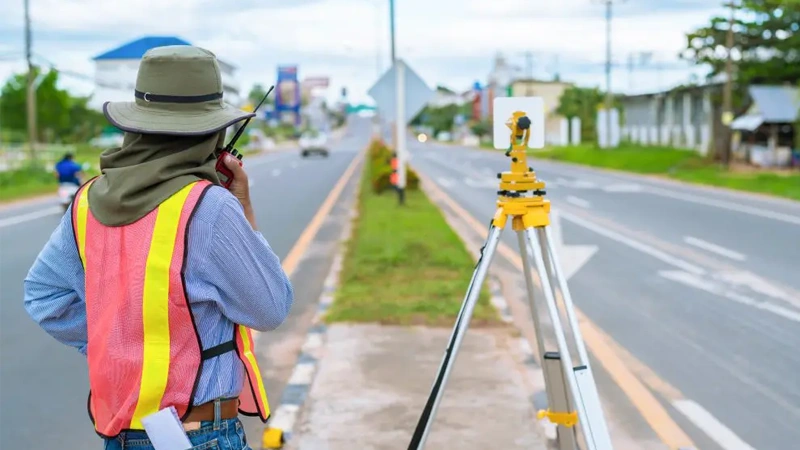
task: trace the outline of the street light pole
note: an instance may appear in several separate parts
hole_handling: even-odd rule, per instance
[[[396,61],[395,42],[395,15],[394,0],[389,0],[390,26],[391,51],[391,58],[393,65]]]
[[[31,163],[36,163],[36,144],[37,140],[36,121],[36,92],[34,67],[32,61],[32,44],[29,0],[24,0],[25,32],[25,39],[26,59],[28,68],[27,81],[27,96],[26,100],[27,106],[27,117],[29,149],[29,158]]]

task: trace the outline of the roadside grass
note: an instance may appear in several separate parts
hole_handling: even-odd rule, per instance
[[[375,194],[370,187],[369,166],[362,180],[359,202],[359,215],[354,224],[352,236],[348,242],[336,298],[326,317],[326,322],[376,322],[384,324],[442,326],[452,326],[459,311],[474,268],[474,262],[457,235],[450,227],[437,207],[420,191],[406,191],[406,206],[399,207],[392,191],[383,195]],[[496,310],[490,305],[488,291],[483,288],[473,314],[471,326],[489,326],[501,324]]]
[[[693,183],[727,188],[736,190],[767,194],[796,200],[800,200],[800,172],[794,171],[780,172],[754,169],[750,170],[739,170],[735,167],[729,170],[693,152],[666,147],[643,147],[630,144],[622,144],[619,148],[611,150],[603,150],[590,145],[571,146],[529,151],[534,158],[546,159],[597,167],[665,177]]]

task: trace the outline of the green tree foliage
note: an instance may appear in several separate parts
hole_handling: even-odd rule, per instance
[[[258,83],[253,85],[247,97],[250,103],[255,107],[262,100],[264,96],[267,92],[266,88],[262,84],[258,84]],[[264,103],[265,104],[274,104],[275,92],[273,91]]]
[[[734,25],[734,60],[737,70],[736,81],[741,87],[753,84],[771,84],[796,83],[800,78],[800,0],[742,0],[740,9],[736,14]],[[726,58],[726,39],[729,18],[723,15],[712,18],[711,23],[688,34],[686,50],[682,53],[682,57],[698,64],[708,64],[711,68],[711,76],[724,73]]]
[[[455,124],[455,117],[460,114],[466,119],[471,116],[471,104],[466,103],[462,105],[451,104],[441,107],[435,107],[427,106],[412,120],[411,124],[417,126],[428,126],[433,130],[434,136],[441,132],[451,132]]]
[[[602,104],[604,100],[604,93],[598,88],[585,88],[573,86],[566,89],[561,96],[559,105],[556,111],[559,115],[570,119],[573,117],[579,117],[581,121],[581,136],[583,141],[592,141],[596,139],[596,124],[598,105]]]
[[[58,88],[58,72],[52,69],[43,76],[36,92],[37,133],[39,142],[68,143],[84,142],[98,134],[107,123],[101,112],[88,108],[89,97],[73,97],[65,90]],[[27,73],[14,75],[8,79],[0,94],[0,117],[2,117],[2,127],[17,136],[27,136]],[[36,75],[40,73],[36,68]]]

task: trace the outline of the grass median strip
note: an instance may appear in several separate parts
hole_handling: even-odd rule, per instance
[[[364,176],[359,201],[360,210],[345,255],[339,290],[326,318],[327,322],[375,322],[386,324],[444,326],[452,326],[460,308],[474,268],[474,262],[454,231],[449,226],[436,206],[420,191],[407,191],[405,206],[398,206],[396,196],[390,193],[376,194],[370,188],[369,176]],[[496,311],[490,304],[488,293],[484,288],[474,311],[471,326],[482,326],[502,324]]]
[[[800,171],[774,171],[760,170],[747,166],[732,166],[729,171],[692,151],[655,146],[651,147],[643,147],[630,144],[624,144],[614,150],[601,150],[588,145],[552,148],[544,150],[533,150],[529,153],[535,158],[548,159],[596,167],[620,170],[636,173],[656,175],[694,183],[765,194],[800,200]]]

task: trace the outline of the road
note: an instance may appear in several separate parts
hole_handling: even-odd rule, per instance
[[[100,443],[94,432],[85,409],[88,384],[85,360],[78,352],[58,343],[39,328],[29,317],[23,307],[22,282],[31,264],[61,218],[55,199],[45,199],[0,210],[0,340],[0,405],[0,448],[96,448]],[[274,250],[284,260],[355,157],[367,143],[369,123],[356,121],[351,127],[355,131],[333,145],[330,157],[301,159],[298,151],[284,151],[246,159],[245,164],[251,180],[251,195],[260,229]],[[272,405],[277,405],[310,321],[309,313],[318,299],[339,226],[348,217],[342,202],[354,193],[355,177],[346,183],[339,199],[333,203],[329,218],[320,222],[318,233],[300,249],[305,255],[292,275],[296,296],[290,317],[276,332],[260,335],[256,350]],[[246,418],[247,434],[253,442],[260,442],[260,423]]]
[[[778,450],[800,446],[800,351],[800,262],[800,203],[762,198],[532,159],[530,164],[545,183],[558,220],[557,227],[565,244],[561,246],[562,262],[573,274],[569,280],[573,298],[595,332],[584,332],[605,404],[618,416],[609,419],[620,426],[618,433],[664,443],[674,448],[687,441],[702,449],[747,450]],[[432,182],[484,229],[495,209],[497,173],[509,169],[509,160],[500,152],[410,141],[411,165]],[[502,241],[517,252],[517,241],[509,226]],[[654,396],[633,395],[639,382]],[[614,365],[608,355],[610,347],[623,363]]]

